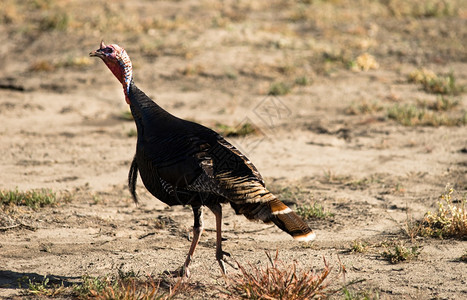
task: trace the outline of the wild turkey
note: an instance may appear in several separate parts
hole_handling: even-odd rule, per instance
[[[310,241],[315,238],[315,234],[300,217],[268,191],[260,174],[252,163],[233,146],[216,132],[199,124],[175,117],[159,106],[134,84],[132,72],[132,65],[129,57],[124,49],[115,44],[106,46],[102,40],[99,49],[90,53],[90,56],[100,57],[122,84],[126,101],[129,105],[137,127],[137,139],[136,152],[129,171],[128,182],[130,191],[135,202],[138,202],[135,190],[138,170],[146,189],[157,198],[170,206],[177,205],[191,205],[194,215],[193,239],[185,262],[181,270],[187,276],[188,268],[203,229],[202,206],[207,206],[216,216],[216,259],[225,274],[224,258],[231,255],[222,250],[222,239],[221,224],[222,212],[221,203],[229,203],[237,214],[242,214],[251,220],[260,220],[267,223],[272,222],[297,240]]]

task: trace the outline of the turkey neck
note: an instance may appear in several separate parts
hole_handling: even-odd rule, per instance
[[[141,128],[140,128],[143,124],[148,125],[151,123],[151,125],[156,125],[157,129],[157,123],[164,124],[170,119],[176,118],[157,104],[142,91],[131,81],[129,89],[130,109],[139,131]]]

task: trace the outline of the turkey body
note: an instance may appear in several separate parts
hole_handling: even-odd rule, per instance
[[[158,199],[171,206],[175,205],[210,206],[220,203],[227,203],[229,195],[232,199],[244,198],[254,185],[264,187],[264,182],[255,167],[237,150],[213,130],[196,123],[177,118],[161,108],[133,84],[131,84],[129,96],[131,100],[130,108],[137,127],[137,140],[136,153],[130,170],[129,179],[130,190],[136,201],[135,185],[138,171],[147,190]],[[249,184],[235,185],[235,179]],[[235,212],[240,213],[241,209],[237,208]],[[235,202],[231,202],[235,210]]]
[[[126,101],[129,105],[137,128],[137,138],[136,153],[131,165],[128,177],[129,190],[137,203],[136,185],[139,174],[147,190],[157,198],[170,206],[177,205],[191,205],[194,215],[193,238],[185,263],[180,271],[176,271],[177,275],[188,275],[188,267],[203,230],[203,206],[208,207],[216,216],[216,259],[225,274],[225,256],[231,256],[222,250],[222,203],[229,203],[237,214],[242,214],[249,219],[262,221],[266,223],[272,222],[281,229],[299,241],[312,241],[316,235],[299,216],[267,190],[260,174],[252,163],[239,151],[213,130],[196,123],[175,117],[160,107],[134,84],[131,61],[125,50],[116,44],[106,45],[102,41],[99,49],[90,53],[90,56],[101,58],[110,70],[122,84]]]

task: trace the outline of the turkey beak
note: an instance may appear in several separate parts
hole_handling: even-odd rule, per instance
[[[94,57],[98,57],[103,58],[104,54],[100,51],[105,48],[106,48],[106,46],[103,41],[103,39],[100,44],[100,48],[97,50],[93,51],[89,53],[89,56]]]
[[[98,57],[103,58],[104,54],[100,51],[102,50],[100,49],[93,51],[89,53],[89,56],[92,57]]]

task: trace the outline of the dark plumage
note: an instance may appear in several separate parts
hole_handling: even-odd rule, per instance
[[[182,270],[186,272],[203,229],[202,214],[202,207],[207,206],[216,216],[217,243],[216,257],[224,273],[224,256],[229,254],[222,250],[221,222],[222,214],[221,203],[229,203],[237,214],[242,214],[252,220],[260,220],[264,222],[272,222],[298,240],[308,241],[314,239],[315,234],[295,213],[266,189],[263,179],[253,164],[221,136],[212,130],[196,123],[177,118],[163,109],[141,91],[133,82],[131,62],[124,49],[116,45],[106,45],[102,42],[100,48],[89,55],[101,58],[117,78],[122,83],[126,100],[129,105],[137,127],[137,139],[136,154],[131,165],[128,180],[130,191],[136,203],[137,199],[135,191],[138,171],[147,190],[158,199],[169,205],[191,205],[194,213],[194,236],[188,255]]]

